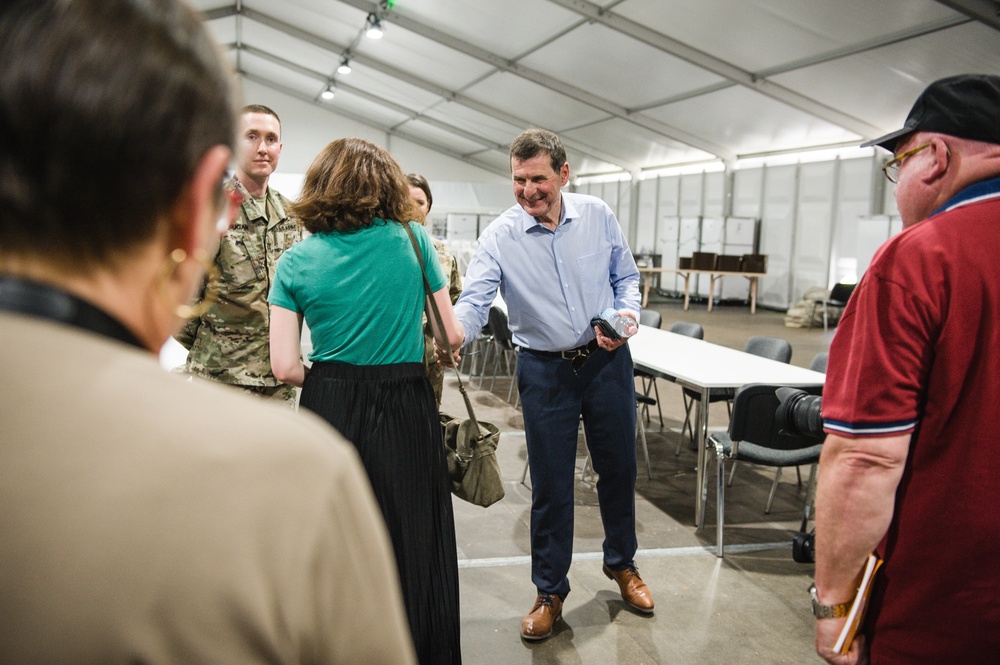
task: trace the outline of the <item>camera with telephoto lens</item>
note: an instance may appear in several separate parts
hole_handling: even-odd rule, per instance
[[[775,392],[779,402],[775,415],[780,431],[786,434],[815,438],[820,442],[825,437],[821,412],[822,397],[810,394],[803,390],[786,387],[778,387]]]
[[[774,391],[779,402],[775,415],[778,426],[783,433],[814,438],[821,442],[825,437],[821,412],[822,396],[812,395],[803,390],[781,386]],[[815,530],[797,534],[793,539],[793,560],[800,563],[815,563]]]

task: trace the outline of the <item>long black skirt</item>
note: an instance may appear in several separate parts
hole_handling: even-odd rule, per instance
[[[303,387],[299,405],[320,415],[356,446],[385,519],[394,550],[409,623],[419,662],[425,665],[461,664],[457,554],[452,503],[438,413],[432,389],[421,363],[369,366],[329,363],[314,363]]]

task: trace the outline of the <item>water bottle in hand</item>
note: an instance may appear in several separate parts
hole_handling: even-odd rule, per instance
[[[628,338],[634,335],[638,330],[637,323],[631,317],[621,314],[612,308],[607,308],[601,314],[597,321],[605,335],[615,340]]]

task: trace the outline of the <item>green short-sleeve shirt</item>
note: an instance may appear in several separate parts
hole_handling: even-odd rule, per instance
[[[422,361],[424,348],[421,318],[424,307],[424,289],[418,260],[405,229],[399,223],[376,219],[372,226],[348,233],[333,231],[311,235],[285,252],[279,261],[268,301],[272,304],[302,314],[310,330],[313,347],[310,359],[314,361],[347,363],[357,365],[379,365]],[[448,284],[441,269],[430,237],[420,224],[409,222],[420,247],[432,290],[437,291]]]

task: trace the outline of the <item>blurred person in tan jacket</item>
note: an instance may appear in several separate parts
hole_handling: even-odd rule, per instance
[[[205,263],[233,217],[221,183],[236,133],[233,81],[197,14],[179,0],[22,0],[0,8],[0,259],[0,467],[0,663],[412,663],[414,655],[384,525],[355,451],[320,419],[161,370],[156,353],[194,308],[188,305],[203,280]]]

